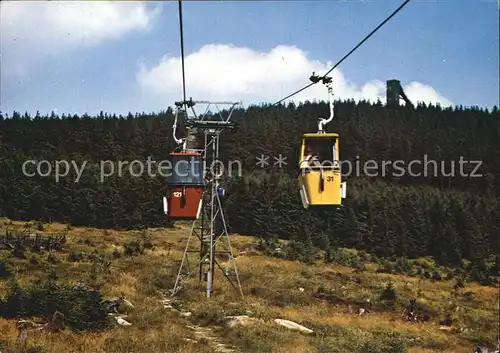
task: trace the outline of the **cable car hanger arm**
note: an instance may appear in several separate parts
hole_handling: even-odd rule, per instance
[[[176,144],[181,145],[182,143],[183,147],[183,150],[185,150],[186,144],[186,138],[182,139],[183,138],[180,139],[176,137],[177,123],[180,107],[176,107],[175,113],[174,122],[172,126],[172,132],[173,138]]]
[[[320,119],[318,123],[318,133],[324,133],[323,127],[327,124],[333,120],[334,116],[334,102],[333,104],[334,98],[332,84],[332,79],[331,77],[327,77],[326,75],[321,77],[314,74],[314,71],[310,79],[313,83],[314,84],[320,81],[321,80],[323,84],[325,84],[328,90],[330,113],[329,119],[325,119],[321,118]]]

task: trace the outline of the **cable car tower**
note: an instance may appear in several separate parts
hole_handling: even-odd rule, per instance
[[[222,206],[221,197],[225,192],[220,183],[224,169],[219,160],[219,142],[221,133],[225,130],[234,128],[234,124],[230,121],[233,111],[242,102],[215,102],[186,100],[182,14],[182,2],[178,0],[181,50],[183,101],[174,103],[176,107],[172,133],[180,152],[171,152],[170,157],[173,170],[168,179],[169,195],[163,198],[164,212],[170,220],[193,220],[172,293],[172,297],[180,290],[188,277],[194,273],[190,265],[189,253],[194,252],[198,254],[197,265],[200,283],[206,281],[206,293],[208,298],[212,297],[215,269],[219,267],[232,286],[243,295],[238,273],[227,229],[227,224]],[[185,119],[185,125],[188,130],[187,137],[179,139],[176,135],[178,118],[182,115]],[[217,259],[219,254],[225,254],[232,266],[232,273],[223,269]],[[206,104],[206,111],[199,116],[194,109],[196,104]],[[225,240],[227,247],[226,251],[217,251],[217,246]],[[196,236],[199,241],[199,248],[194,250],[191,245]],[[217,111],[214,115],[210,109],[214,105]],[[197,138],[203,134],[203,145]],[[227,106],[223,111],[219,106]]]
[[[181,289],[185,280],[194,273],[190,264],[189,253],[199,253],[197,264],[200,284],[203,280],[207,282],[206,291],[207,297],[211,297],[213,293],[214,274],[217,267],[222,270],[222,273],[242,296],[243,294],[227,228],[227,224],[221,199],[225,192],[220,183],[224,171],[219,158],[219,142],[221,133],[225,130],[234,128],[234,124],[230,120],[234,110],[241,102],[222,102],[192,101],[185,102],[176,102],[176,116],[173,127],[174,138],[178,144],[182,146],[182,152],[170,154],[174,156],[185,156],[190,157],[190,163],[184,158],[174,158],[173,168],[178,171],[184,168],[175,167],[178,163],[183,162],[190,167],[190,171],[186,172],[181,177],[177,172],[176,179],[181,179],[188,174],[188,179],[185,188],[194,182],[198,188],[201,183],[203,190],[192,198],[187,197],[184,203],[184,214],[179,205],[175,203],[175,196],[182,196],[180,191],[176,187],[176,182],[168,182],[171,189],[170,198],[164,198],[165,212],[171,219],[193,220],[186,244],[183,256],[172,293],[172,297]],[[178,115],[186,113],[185,126],[190,129],[187,138],[179,139],[175,136]],[[232,271],[224,270],[216,258],[223,253],[229,258]],[[207,104],[205,114],[197,115],[194,108],[195,104]],[[211,106],[215,106],[218,111],[218,120],[208,113]],[[225,241],[227,247],[226,251],[217,251],[217,245]],[[219,109],[220,105],[230,106],[224,117]],[[192,249],[193,242],[197,238],[199,242],[199,249]],[[196,134],[203,135],[203,146],[196,139]],[[193,115],[189,116],[183,106],[189,107]],[[203,171],[200,176],[194,174],[199,170]],[[202,168],[195,167],[197,163],[201,163]]]
[[[406,106],[411,107],[409,108],[415,109],[413,104],[406,95],[401,85],[400,81],[395,79],[391,79],[386,81],[386,106],[392,108],[396,108],[400,106],[400,101],[401,99],[405,101]]]

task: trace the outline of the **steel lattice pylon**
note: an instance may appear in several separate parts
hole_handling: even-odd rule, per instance
[[[223,102],[190,101],[187,105],[191,108],[192,116],[188,116],[186,110],[186,126],[198,132],[203,132],[204,138],[203,148],[196,148],[196,143],[191,143],[185,146],[187,151],[197,151],[202,153],[205,173],[205,189],[202,204],[202,210],[200,219],[193,221],[187,240],[181,263],[172,293],[172,297],[181,289],[184,281],[194,273],[190,267],[189,260],[189,253],[199,253],[199,259],[195,268],[199,268],[199,282],[206,280],[207,284],[206,291],[207,297],[211,297],[213,293],[214,274],[217,266],[234,288],[243,296],[243,292],[228,233],[226,220],[219,191],[221,176],[221,170],[219,162],[219,144],[220,136],[223,130],[235,127],[230,121],[233,110],[241,103]],[[224,270],[217,260],[217,255],[228,254],[232,267],[234,280],[231,275]],[[194,109],[194,104],[208,104],[204,115],[198,116]],[[217,105],[231,105],[227,117],[223,117]],[[215,105],[218,111],[218,121],[208,114],[211,105]],[[191,250],[190,246],[195,237],[200,241],[200,250]],[[222,241],[226,241],[227,251],[217,251],[217,246]]]

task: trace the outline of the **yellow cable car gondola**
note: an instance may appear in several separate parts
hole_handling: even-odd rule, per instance
[[[340,165],[339,144],[339,135],[336,133],[327,133],[323,131],[323,126],[333,120],[334,114],[331,81],[332,79],[328,77],[318,77],[313,75],[310,79],[314,82],[318,82],[321,79],[328,89],[330,109],[330,117],[327,119],[320,119],[317,133],[307,133],[303,134],[300,154],[300,170],[298,178],[300,190],[300,194],[304,208],[307,209],[312,206],[342,206],[342,201],[346,196],[346,183],[342,181]]]

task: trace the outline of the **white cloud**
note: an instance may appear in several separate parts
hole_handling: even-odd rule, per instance
[[[308,79],[313,71],[320,75],[326,73],[333,63],[323,63],[309,58],[305,52],[296,47],[278,46],[266,53],[254,51],[248,48],[219,44],[204,45],[200,50],[189,55],[185,59],[187,97],[193,97],[193,100],[220,100],[243,101],[244,105],[264,102],[273,103],[309,83]],[[172,105],[173,101],[182,100],[181,75],[181,66],[180,57],[165,56],[156,66],[148,68],[141,63],[137,76],[137,81],[143,91],[144,96],[149,96],[157,107]],[[359,87],[349,82],[339,70],[334,70],[331,74],[336,98],[357,100],[364,99],[375,102],[378,98],[385,103],[385,81],[373,80]],[[416,103],[420,101],[438,103],[445,106],[453,103],[438,93],[433,88],[414,81],[407,88],[403,87],[409,99]],[[296,95],[291,99],[297,101],[312,100],[328,100],[326,88],[319,83]]]
[[[9,74],[26,75],[33,64],[38,60],[73,50],[77,48],[95,45],[107,40],[114,40],[134,30],[148,30],[161,7],[151,9],[145,3],[105,1],[32,1],[1,1],[0,6],[0,32],[2,47],[2,74]]]
[[[447,106],[454,105],[452,101],[441,96],[434,88],[430,87],[418,82],[411,82],[405,89],[404,87],[405,92],[409,99],[413,102],[439,102],[443,106]]]

